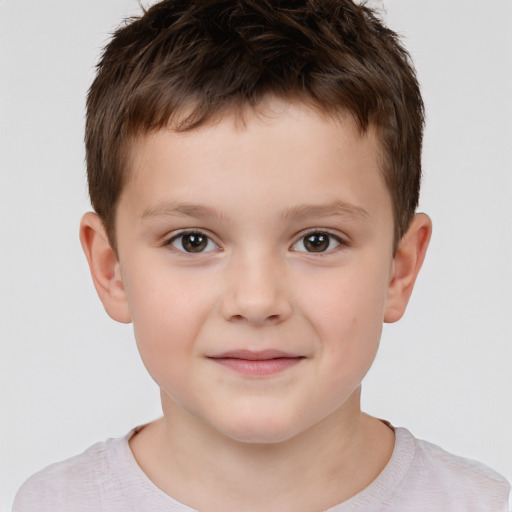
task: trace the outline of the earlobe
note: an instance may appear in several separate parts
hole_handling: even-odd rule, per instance
[[[412,292],[414,284],[425,257],[432,231],[432,224],[430,218],[424,214],[417,214],[413,219],[408,230],[404,235],[400,241],[398,249],[393,261],[393,267],[388,292],[384,317],[384,322],[390,323],[398,321],[403,315]]]
[[[106,311],[114,320],[124,323],[130,323],[131,319],[119,262],[117,257],[109,242],[102,222],[97,214],[89,212],[82,217],[80,228],[80,241],[88,262],[94,285]]]

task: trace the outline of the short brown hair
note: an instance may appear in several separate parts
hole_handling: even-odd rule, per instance
[[[395,246],[406,230],[418,204],[421,173],[421,152],[424,117],[424,108],[415,72],[409,57],[394,32],[384,26],[371,9],[347,0],[163,0],[145,11],[142,16],[129,20],[116,31],[105,49],[87,99],[86,146],[89,189],[92,205],[102,219],[111,243],[115,249],[115,216],[116,206],[127,178],[127,158],[129,143],[135,136],[171,125],[177,131],[194,129],[227,110],[239,111],[248,106],[256,107],[264,98],[271,96],[304,102],[329,115],[350,113],[363,134],[370,125],[376,128],[381,146],[383,174],[393,202],[395,229]]]

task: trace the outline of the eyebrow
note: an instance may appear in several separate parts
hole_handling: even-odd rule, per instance
[[[317,204],[307,204],[295,206],[284,212],[282,216],[284,220],[301,220],[310,217],[341,217],[352,218],[355,220],[362,220],[371,221],[372,219],[368,212],[363,208],[359,206],[351,204],[341,200],[336,200],[329,203],[316,205]]]
[[[172,216],[175,217],[192,217],[200,219],[207,218],[221,218],[225,216],[215,209],[204,205],[188,203],[181,203],[165,202],[149,208],[144,211],[141,217],[143,220],[148,218]]]
[[[368,212],[364,208],[339,200],[324,204],[303,204],[292,207],[282,213],[281,218],[286,221],[299,221],[311,217],[321,218],[330,217],[340,217],[351,218],[355,220],[372,220]],[[214,208],[203,205],[191,203],[183,203],[165,202],[149,208],[144,211],[141,216],[142,220],[158,217],[191,217],[199,219],[205,219],[214,218],[221,219],[226,217],[223,213]]]

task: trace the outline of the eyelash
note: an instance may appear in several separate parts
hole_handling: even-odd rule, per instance
[[[188,255],[201,254],[216,251],[214,250],[219,249],[218,245],[212,240],[213,239],[201,230],[189,230],[187,231],[181,232],[171,237],[165,244],[166,245],[174,247],[178,251]],[[203,250],[195,252],[186,250],[184,244],[185,236],[196,235],[200,237],[204,237],[206,240],[206,244],[205,248],[208,248],[212,243],[215,247],[208,250]],[[174,243],[180,240],[181,238],[181,248],[175,246]]]
[[[305,247],[304,243],[306,240],[314,235],[321,235],[327,237],[327,246],[325,250],[315,251],[299,250],[293,249],[298,252],[303,252],[308,254],[325,255],[334,251],[340,247],[348,245],[341,237],[330,232],[322,229],[314,229],[306,232],[302,233],[299,239],[292,245],[292,249],[296,247],[300,242]],[[335,241],[336,244],[333,248],[331,240]]]
[[[349,245],[342,238],[328,231],[319,229],[315,229],[301,234],[301,237],[290,247],[293,251],[311,254],[324,255],[332,252],[343,245]],[[164,244],[170,246],[178,251],[188,255],[198,254],[202,254],[215,251],[219,247],[210,236],[200,230],[188,230],[174,235]],[[309,243],[315,243],[310,239],[315,235],[322,237],[327,237],[325,250],[300,250],[295,247],[300,243],[305,249],[305,241],[310,238]],[[195,235],[199,237],[204,237],[205,244],[203,249],[196,252],[192,250],[187,250],[184,245],[186,236]],[[181,239],[181,248],[174,244]],[[332,248],[332,240],[334,240],[336,245]],[[202,247],[199,242],[198,247]],[[320,244],[323,242],[320,239]]]

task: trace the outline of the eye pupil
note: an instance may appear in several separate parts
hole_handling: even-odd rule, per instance
[[[309,235],[304,238],[304,246],[308,251],[313,252],[321,252],[326,250],[329,246],[329,236],[324,233],[314,233]]]
[[[184,250],[188,252],[199,252],[203,251],[206,247],[208,242],[208,238],[200,233],[189,233],[184,235],[182,239],[182,245]]]

